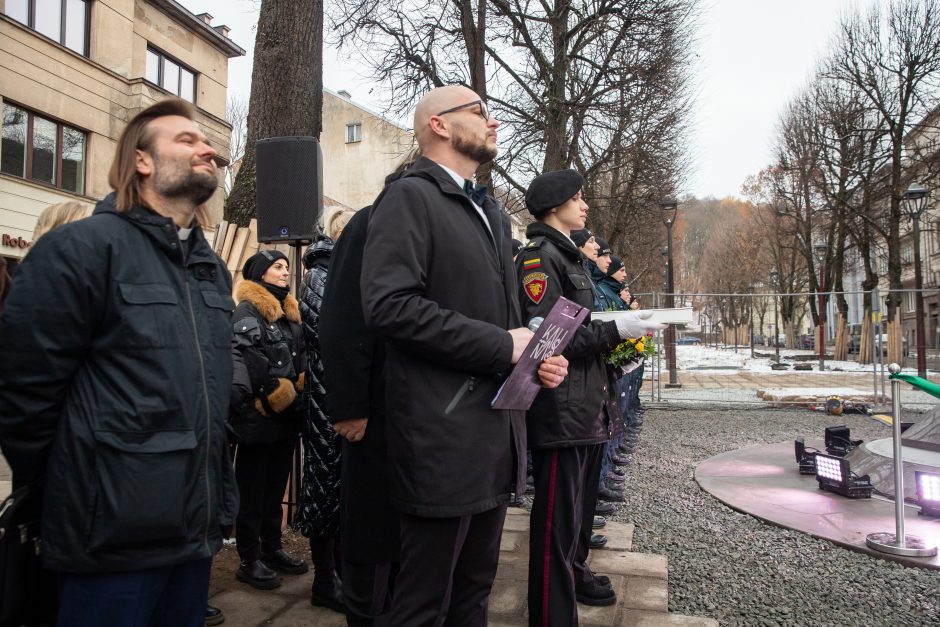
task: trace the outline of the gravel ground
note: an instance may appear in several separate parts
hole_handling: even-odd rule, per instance
[[[778,528],[730,509],[699,488],[692,477],[696,464],[714,455],[747,446],[791,440],[798,434],[821,438],[825,423],[818,414],[807,410],[669,408],[648,410],[634,459],[627,472],[627,496],[614,518],[636,524],[634,551],[667,555],[669,562],[669,611],[683,614],[709,616],[724,625],[904,625],[940,625],[940,573],[873,558],[794,531]],[[864,416],[843,415],[838,421],[850,427],[853,438],[877,439],[889,433],[885,427]]]

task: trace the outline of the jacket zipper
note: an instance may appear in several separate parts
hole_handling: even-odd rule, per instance
[[[212,498],[209,477],[209,462],[211,455],[211,445],[212,441],[211,426],[212,419],[207,382],[205,372],[204,360],[199,339],[197,324],[194,312],[188,277],[184,259],[182,269],[183,280],[186,296],[196,347],[204,396],[207,410],[207,430],[205,464],[205,476],[207,507],[207,523],[204,535],[204,543],[207,551],[209,550],[208,535],[211,524]]]

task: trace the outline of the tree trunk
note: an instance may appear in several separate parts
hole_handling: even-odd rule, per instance
[[[904,360],[902,346],[901,307],[895,309],[895,318],[888,323],[888,363],[896,363],[902,366],[904,365]]]
[[[861,324],[861,332],[859,340],[858,353],[858,364],[868,364],[872,363],[874,356],[872,347],[874,338],[872,331],[872,313],[869,299],[869,304],[866,304]]]
[[[323,7],[322,0],[295,2],[291,0],[262,0],[257,27],[249,108],[247,140],[242,164],[226,203],[224,214],[226,220],[239,226],[247,226],[256,215],[255,182],[255,144],[260,139],[284,136],[311,136],[319,138],[322,124],[322,43]]]
[[[837,315],[835,337],[835,342],[833,354],[833,359],[837,361],[846,361],[848,354],[847,345],[848,335],[848,331],[845,318],[841,310]]]

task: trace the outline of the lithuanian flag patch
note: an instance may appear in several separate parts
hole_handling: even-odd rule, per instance
[[[533,258],[522,262],[523,268],[525,270],[529,270],[537,268],[541,266],[541,258]]]

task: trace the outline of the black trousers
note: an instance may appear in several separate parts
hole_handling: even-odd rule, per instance
[[[395,562],[369,563],[351,563],[344,559],[342,564],[343,576],[342,582],[343,594],[347,609],[347,627],[391,627],[390,616],[391,602],[399,564]]]
[[[236,539],[239,556],[244,562],[260,559],[262,553],[271,553],[281,548],[281,526],[283,518],[282,502],[290,472],[295,439],[278,442],[259,444],[238,444],[235,466],[236,477],[240,494],[240,507],[236,522]]]
[[[437,519],[401,514],[401,561],[393,598],[390,624],[395,627],[483,627],[487,625],[489,595],[498,565],[500,541],[506,508],[505,504],[479,514]]]
[[[534,627],[569,627],[577,624],[576,577],[589,581],[590,573],[585,564],[597,489],[597,481],[604,445],[587,445],[563,448],[533,451],[535,492],[530,520],[530,547],[528,592],[529,626]]]

